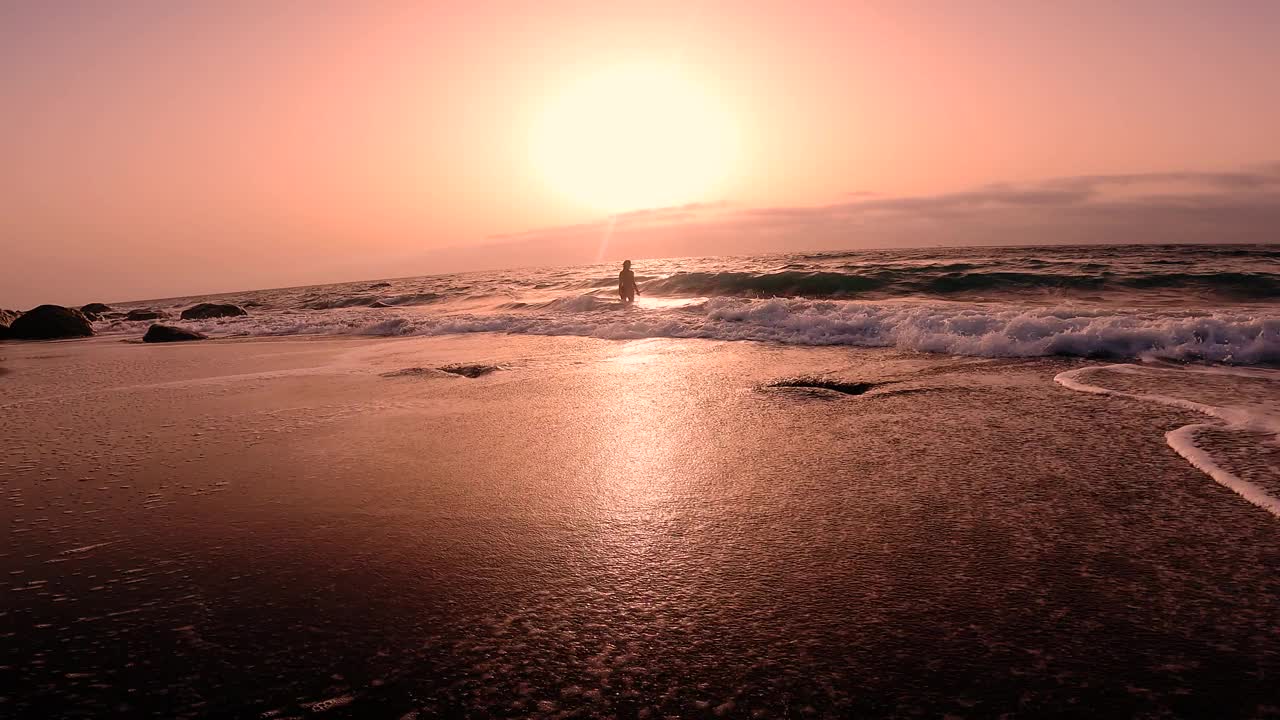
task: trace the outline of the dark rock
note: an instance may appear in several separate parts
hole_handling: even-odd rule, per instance
[[[143,342],[150,343],[178,342],[208,339],[206,335],[189,329],[157,324],[152,324],[143,338]]]
[[[89,320],[100,320],[103,314],[112,310],[111,306],[101,303],[90,303],[80,308],[80,310]]]
[[[100,317],[105,320],[114,320],[125,319],[127,316],[127,314],[123,312],[114,312],[109,312],[103,313]]]
[[[470,378],[475,378],[495,371],[499,369],[497,366],[474,364],[452,364],[438,367],[438,369],[445,372]]]
[[[8,310],[0,309],[0,327],[4,328],[8,328],[12,322],[18,318],[21,314],[20,312]]]
[[[92,336],[94,332],[87,317],[78,310],[54,305],[42,305],[22,315],[9,325],[10,337],[18,339],[51,339]]]
[[[149,309],[137,309],[129,311],[125,318],[127,321],[141,321],[161,319],[165,318],[166,314],[162,312]]]
[[[368,286],[368,289],[372,289],[387,288],[391,287],[391,284],[387,282],[379,282]]]
[[[207,319],[223,317],[245,316],[249,314],[241,307],[229,304],[200,303],[181,312],[181,319]]]

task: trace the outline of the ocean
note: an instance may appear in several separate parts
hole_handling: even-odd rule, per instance
[[[149,307],[174,313],[196,302],[230,302],[246,307],[250,316],[190,323],[213,336],[270,336],[316,334],[399,336],[487,332],[582,336],[621,340],[659,337],[765,341],[795,345],[849,345],[988,357],[1060,356],[1224,363],[1241,366],[1280,366],[1280,246],[1125,246],[1098,246],[873,250],[736,257],[641,260],[634,265],[642,296],[633,307],[620,304],[616,291],[618,267],[612,264],[414,277],[126,303],[122,308]],[[115,320],[98,324],[100,333],[136,334],[148,324]]]

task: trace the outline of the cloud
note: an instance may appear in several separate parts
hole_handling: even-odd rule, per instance
[[[1108,187],[1161,184],[1174,184],[1197,185],[1226,191],[1256,189],[1280,186],[1280,163],[1249,172],[1223,172],[1219,173],[1197,172],[1185,172],[1074,176],[1047,181],[1044,185],[1051,187],[1073,187],[1097,191]]]
[[[696,219],[700,214],[725,208],[727,204],[723,202],[714,203],[693,203],[677,206],[636,210],[618,214],[609,220],[544,229],[538,229],[513,233],[489,235],[488,240],[507,240],[525,238],[534,238],[552,235],[562,235],[567,233],[600,232],[609,227],[630,227],[648,224],[668,224]]]
[[[1089,197],[1090,191],[1083,189],[1054,189],[1050,188],[1022,189],[999,186],[991,186],[979,190],[928,196],[904,197],[854,201],[824,206],[804,207],[777,207],[745,210],[742,214],[748,217],[817,218],[835,219],[853,217],[870,213],[913,213],[928,215],[960,211],[967,211],[1004,206],[1059,206],[1079,202]]]
[[[968,191],[933,195],[862,199],[824,206],[756,208],[742,211],[741,215],[750,218],[780,218],[821,220],[825,221],[857,218],[875,214],[913,215],[927,217],[965,212],[994,211],[1012,209],[1034,209],[1050,211],[1085,206],[1104,207],[1116,200],[1109,198],[1108,191],[1120,188],[1179,185],[1188,187],[1189,191],[1179,194],[1153,194],[1143,203],[1125,202],[1123,206],[1138,210],[1144,204],[1153,209],[1167,207],[1170,200],[1200,204],[1230,202],[1244,198],[1274,202],[1274,192],[1260,197],[1238,195],[1241,191],[1280,191],[1280,165],[1253,172],[1221,173],[1196,173],[1192,172],[1078,176],[1059,178],[1028,185],[995,184]]]
[[[725,255],[852,248],[952,245],[1023,245],[1077,243],[1188,242],[1280,242],[1280,163],[1232,172],[1181,172],[1068,176],[1032,183],[999,183],[958,192],[915,196],[886,196],[864,191],[850,194],[840,202],[819,206],[735,207],[718,203],[640,210],[598,222],[536,230],[491,238],[484,252],[512,264],[541,265],[571,264],[634,258],[691,255]]]

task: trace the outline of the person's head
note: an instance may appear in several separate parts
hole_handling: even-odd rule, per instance
[[[632,264],[630,260],[624,260],[623,264],[623,268],[626,269],[630,269],[631,265]]]

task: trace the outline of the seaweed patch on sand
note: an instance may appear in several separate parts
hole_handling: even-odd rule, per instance
[[[449,364],[438,368],[440,371],[469,378],[476,378],[496,371],[500,369],[498,366],[478,364]]]
[[[449,364],[435,368],[413,367],[382,373],[381,377],[391,378],[398,377],[444,377],[450,375],[471,378],[476,378],[501,369],[499,366],[478,364]]]
[[[853,396],[862,395],[875,388],[888,383],[856,382],[850,382],[827,378],[811,377],[799,377],[778,380],[761,386],[766,389],[793,389],[817,391],[825,391]]]

